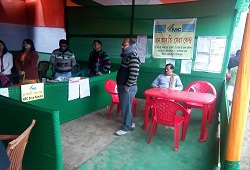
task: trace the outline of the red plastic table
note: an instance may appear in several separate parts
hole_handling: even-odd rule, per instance
[[[208,131],[206,127],[206,123],[208,110],[210,106],[210,104],[212,104],[215,99],[213,95],[208,93],[204,93],[185,91],[173,90],[158,88],[152,88],[145,91],[144,94],[146,97],[144,115],[144,122],[142,128],[147,131],[147,128],[151,121],[148,118],[148,105],[152,97],[159,98],[167,99],[176,101],[187,102],[193,102],[203,104],[202,115],[201,128],[199,141],[201,142],[205,142],[208,136]]]

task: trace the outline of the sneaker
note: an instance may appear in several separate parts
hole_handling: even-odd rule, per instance
[[[135,123],[132,123],[131,128],[131,129],[135,129],[136,125],[135,127]]]
[[[165,126],[165,129],[172,129],[173,131],[174,127],[170,126]]]
[[[115,134],[119,136],[124,135],[130,132],[131,131],[128,131],[118,130]]]

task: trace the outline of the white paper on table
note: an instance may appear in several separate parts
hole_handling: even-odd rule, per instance
[[[166,59],[166,64],[169,64],[170,63],[174,65],[175,67],[175,60],[173,59]]]
[[[191,74],[192,62],[192,60],[182,60],[181,63],[181,68],[180,73],[189,74]]]
[[[84,79],[80,79],[80,98],[84,98],[85,97],[90,96],[90,89],[89,82],[89,78],[82,78]]]
[[[79,84],[80,77],[74,77],[69,79],[68,88],[68,101],[71,100],[73,100],[79,98],[79,86],[80,82]]]
[[[7,97],[9,97],[9,93],[8,88],[0,88],[0,95]]]
[[[137,39],[138,55],[141,62],[141,63],[145,63],[146,53],[147,40],[147,36],[145,35],[139,35],[138,34]]]

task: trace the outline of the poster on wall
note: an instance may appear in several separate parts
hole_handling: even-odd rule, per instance
[[[154,21],[153,36],[153,57],[158,58],[163,58],[184,59],[192,59],[193,55],[193,49],[195,37],[196,22],[197,18],[190,18],[186,19],[155,19]]]
[[[181,68],[180,73],[185,74],[191,74],[192,62],[192,60],[182,60],[181,63]]]
[[[221,72],[224,56],[226,44],[226,37],[224,36],[199,36],[197,40],[196,58],[195,59],[194,70],[197,71],[212,72],[216,73],[220,73]]]
[[[141,63],[145,63],[146,53],[147,40],[147,36],[145,35],[139,35],[138,34],[137,39],[138,55],[141,62]]]
[[[169,64],[169,63],[174,65],[175,67],[175,60],[173,59],[166,59],[165,63],[168,64]]]

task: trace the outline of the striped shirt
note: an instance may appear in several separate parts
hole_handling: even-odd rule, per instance
[[[139,75],[140,60],[139,59],[136,53],[132,53],[130,56],[124,57],[122,59],[120,67],[117,74],[116,80],[118,85],[123,85],[128,87],[128,88],[137,83],[137,78]]]
[[[58,49],[57,49],[52,52],[50,60],[50,64],[53,65],[55,70],[61,72],[59,71],[64,72],[68,72],[72,70],[72,66],[75,66],[76,65],[76,61],[75,56],[71,51],[67,51],[63,52]],[[71,63],[71,65],[69,66],[60,66],[60,63]]]

